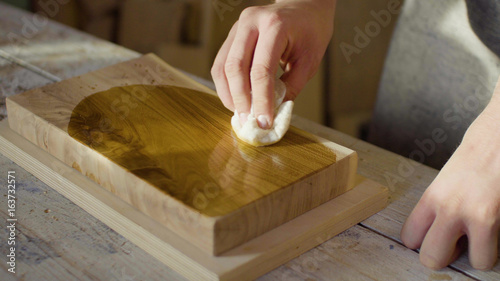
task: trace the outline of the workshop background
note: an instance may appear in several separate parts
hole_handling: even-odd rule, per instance
[[[34,12],[43,11],[51,1],[57,1],[66,3],[59,6],[59,10],[52,19],[94,35],[142,53],[153,52],[175,67],[210,80],[210,68],[219,48],[225,39],[231,27],[243,9],[249,6],[269,4],[271,0],[95,0],[0,0]],[[386,10],[389,0],[338,0],[334,35],[319,71],[297,98],[294,113],[351,135],[363,138],[372,113],[383,64],[396,20],[397,15],[393,15],[387,27],[381,26],[379,30],[358,53],[353,53],[347,60],[342,52],[341,44],[354,46],[355,28],[365,29],[368,23],[375,20],[373,14],[382,10]]]

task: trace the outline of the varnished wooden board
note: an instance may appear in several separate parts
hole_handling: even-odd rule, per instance
[[[66,197],[165,264],[191,280],[252,280],[316,246],[384,208],[387,203],[388,189],[372,181],[359,176],[355,180],[355,188],[292,220],[262,235],[219,256],[213,256],[194,246],[166,227],[128,204],[78,172],[9,129],[4,120],[0,124],[0,153],[6,156]]]
[[[12,129],[65,163],[79,171],[136,208],[208,253],[219,254],[262,234],[312,209],[352,188],[357,164],[356,152],[292,127],[283,140],[276,145],[262,148],[251,147],[237,140],[230,127],[230,112],[223,107],[213,91],[181,74],[153,55],[147,55],[142,57],[14,96],[7,99],[8,119]]]

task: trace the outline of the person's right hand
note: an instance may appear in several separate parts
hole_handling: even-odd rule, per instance
[[[285,70],[281,78],[287,88],[287,95],[284,100],[294,100],[306,83],[316,72],[332,35],[334,13],[336,0],[282,0],[277,3],[265,6],[249,7],[242,12],[239,19],[234,25],[216,57],[211,71],[219,97],[225,106],[232,111],[236,110],[242,123],[246,122],[252,103],[255,115],[261,128],[266,129],[272,127],[274,114],[274,81],[279,64]]]

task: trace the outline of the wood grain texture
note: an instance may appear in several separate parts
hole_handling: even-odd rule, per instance
[[[103,155],[138,177],[203,214],[212,217],[223,216],[300,180],[306,176],[336,163],[336,154],[321,143],[315,142],[292,129],[280,143],[269,147],[255,148],[238,141],[233,135],[228,121],[231,117],[230,112],[222,106],[218,98],[209,94],[185,88],[170,86],[131,85],[123,87],[117,87],[85,97],[73,110],[68,127],[68,134],[87,146]],[[134,103],[133,108],[126,117],[114,110],[108,110],[115,100],[127,100]],[[332,198],[331,194],[324,195]],[[205,191],[204,195],[198,191]]]
[[[355,188],[300,216],[254,239],[219,256],[210,255],[186,241],[169,229],[143,213],[135,209],[81,174],[21,137],[8,128],[5,122],[0,122],[0,152],[10,158],[88,212],[158,259],[190,280],[251,280],[327,240],[385,207],[388,193],[388,189],[362,177],[356,177]]]
[[[210,253],[219,254],[259,235],[343,193],[352,187],[357,164],[356,152],[319,138],[293,127],[283,141],[276,145],[265,148],[255,148],[241,143],[232,133],[229,122],[230,114],[208,88],[189,79],[153,55],[143,57],[11,97],[7,101],[9,124],[15,131],[90,178],[125,201],[174,231],[195,245]]]
[[[479,271],[471,268],[465,255],[446,270],[437,272],[422,267],[418,260],[418,254],[400,245],[399,234],[402,223],[438,171],[423,165],[416,165],[412,175],[398,172],[409,160],[334,130],[295,116],[292,121],[293,125],[357,151],[360,158],[359,173],[390,187],[391,203],[387,208],[348,230],[348,234],[339,235],[258,279],[263,280],[276,280],[285,276],[289,280],[353,280],[391,280],[396,276],[401,280],[463,280],[467,275],[479,280],[500,280],[500,263],[491,271]],[[20,273],[11,280],[71,280],[76,278],[80,280],[184,280],[181,276],[174,277],[171,269],[161,264],[156,258],[137,248],[134,244],[107,234],[115,232],[54,190],[2,155],[0,159],[0,172],[14,169],[24,184],[20,213],[25,220],[18,229],[24,233],[30,230],[29,243],[23,245],[19,266]],[[79,32],[68,28],[66,32],[58,31],[50,24],[42,30],[58,35],[51,38],[40,34],[16,47],[29,50],[21,54],[33,54],[22,58],[26,61],[33,62],[44,68],[48,66],[51,72],[62,78],[112,64],[110,60],[102,61],[114,53],[125,60],[119,46],[112,44],[96,44],[84,55],[74,48],[60,52],[56,43],[50,51],[59,55],[53,56],[38,48],[31,47],[31,43],[42,43],[78,40]],[[19,21],[26,13],[0,2],[0,40],[12,29],[10,21]],[[43,85],[35,85],[31,76],[14,74],[1,82],[11,88],[10,79],[17,81],[20,88],[29,89]],[[114,254],[106,255],[108,248],[118,249]],[[0,267],[0,275],[10,276],[6,270]],[[66,240],[60,241],[59,233],[64,233]],[[42,211],[50,207],[53,211],[47,214]],[[54,223],[53,215],[59,218],[58,225]],[[99,41],[90,36],[86,41]],[[343,247],[346,251],[331,251]],[[36,206],[33,213],[28,206]],[[42,215],[36,216],[36,211],[41,211]],[[395,249],[386,251],[393,244]],[[82,235],[89,238],[81,240]],[[323,258],[323,253],[330,257]]]
[[[417,253],[360,225],[355,225],[331,239],[271,272],[261,277],[256,281],[273,280],[300,281],[324,280],[329,281],[343,281],[347,280],[364,281],[387,280],[414,280],[419,281],[423,280],[434,281],[469,280],[474,279],[448,268],[437,271],[427,268],[421,264]],[[360,272],[353,273],[353,268],[360,267]]]
[[[11,62],[4,59],[0,58],[0,120],[4,119],[7,115],[6,108],[6,97],[21,93],[33,88],[43,86],[53,82],[33,72]]]

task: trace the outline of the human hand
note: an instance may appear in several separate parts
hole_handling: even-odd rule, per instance
[[[406,246],[413,249],[420,248],[420,261],[426,266],[434,269],[438,269],[446,266],[457,258],[461,252],[459,239],[466,235],[469,242],[469,259],[472,266],[477,269],[484,270],[489,269],[494,266],[498,255],[498,244],[500,220],[500,118],[500,80],[497,86],[496,94],[486,109],[474,122],[469,128],[465,135],[462,143],[423,195],[404,225],[401,234],[401,239]]]
[[[283,0],[271,5],[263,6],[249,7],[242,12],[239,19],[234,25],[216,57],[211,71],[219,97],[227,108],[238,112],[242,125],[246,120],[252,104],[254,113],[259,125],[263,130],[272,127],[274,115],[274,83],[278,65],[282,66],[284,73],[281,78],[287,88],[287,95],[284,100],[294,100],[306,83],[316,72],[332,35],[334,10],[336,0]]]

